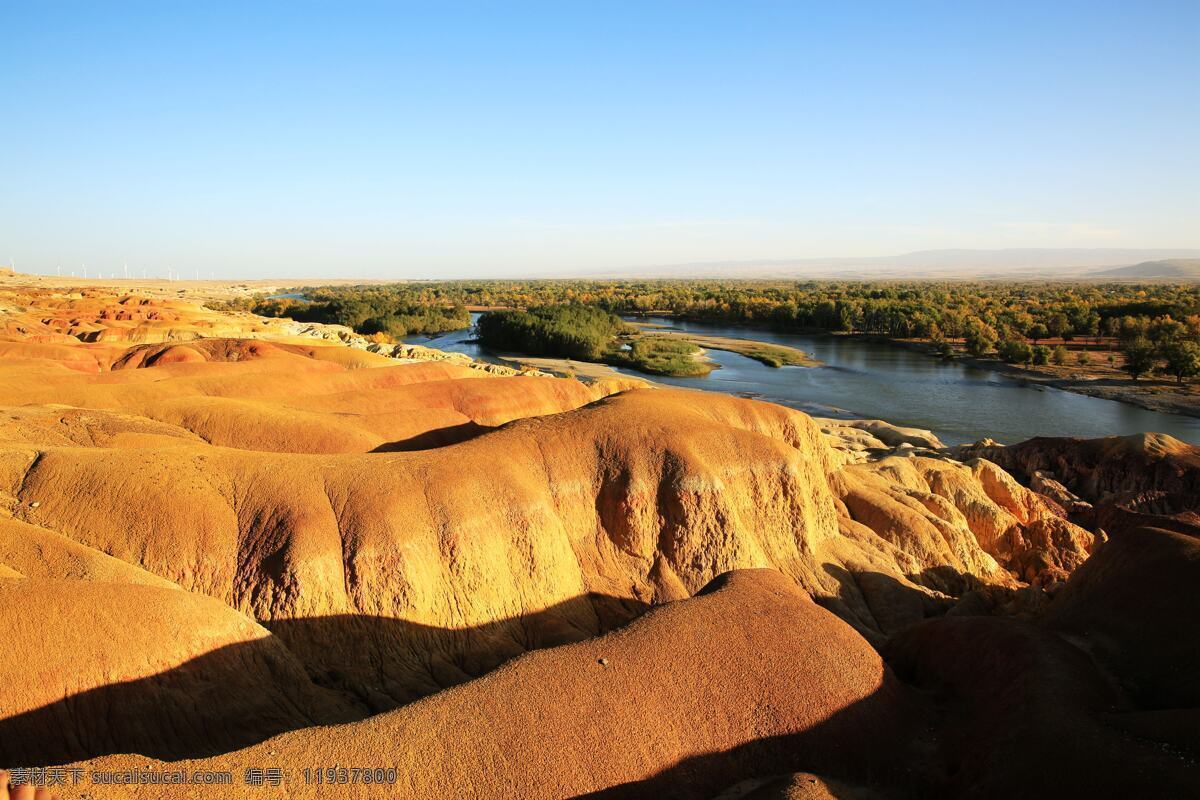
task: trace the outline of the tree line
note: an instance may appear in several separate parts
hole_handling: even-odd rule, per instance
[[[994,356],[1020,364],[1067,363],[1067,343],[1082,344],[1081,358],[1104,342],[1121,350],[1124,367],[1134,379],[1159,370],[1183,380],[1200,371],[1200,288],[1195,285],[1055,282],[942,282],[631,280],[624,281],[534,280],[415,282],[379,286],[321,287],[304,290],[308,303],[291,305],[279,300],[260,302],[252,309],[260,313],[349,325],[362,333],[435,333],[469,326],[467,308],[509,307],[534,316],[509,319],[516,328],[488,330],[488,338],[525,337],[531,346],[581,358],[595,348],[595,336],[607,324],[579,309],[593,308],[610,315],[669,315],[690,320],[801,332],[853,333],[926,340],[943,353],[952,354],[957,343],[974,356]],[[567,307],[562,317],[545,309]]]
[[[463,304],[440,300],[436,294],[412,291],[402,286],[366,286],[362,287],[319,287],[298,292],[302,297],[275,297],[243,298],[225,303],[223,307],[229,310],[241,310],[268,317],[286,317],[297,321],[344,325],[363,335],[395,340],[411,335],[433,335],[470,327],[472,316]]]

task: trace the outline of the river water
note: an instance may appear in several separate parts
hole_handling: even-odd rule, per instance
[[[708,350],[707,356],[721,366],[705,378],[650,377],[659,383],[757,398],[797,408],[816,415],[883,419],[896,424],[931,429],[947,444],[969,443],[985,437],[1012,444],[1037,435],[1091,437],[1149,432],[1165,433],[1192,444],[1200,444],[1200,419],[1151,411],[1128,404],[1086,396],[1032,384],[991,371],[940,360],[905,348],[845,337],[792,334],[658,318],[640,320],[678,330],[791,345],[814,355],[825,366],[772,368],[744,356],[724,351]],[[411,341],[501,364],[472,340],[469,329],[433,338],[413,337]],[[636,371],[619,370],[636,376]]]

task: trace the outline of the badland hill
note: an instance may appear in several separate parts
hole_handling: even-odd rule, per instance
[[[15,642],[0,658],[0,767],[81,764],[89,770],[232,770],[234,798],[265,791],[242,783],[246,769],[283,769],[290,797],[328,794],[302,772],[320,766],[396,768],[389,797],[1010,797],[1029,792],[1183,797],[1198,784],[1196,600],[1200,451],[1168,438],[1042,441],[950,451],[921,436],[882,425],[833,425],[781,406],[627,380],[583,382],[485,365],[424,348],[369,343],[346,329],[213,311],[178,293],[28,287],[10,279],[0,290],[0,607]],[[213,786],[65,786],[64,797],[207,797]],[[378,785],[343,784],[338,796],[380,797]]]

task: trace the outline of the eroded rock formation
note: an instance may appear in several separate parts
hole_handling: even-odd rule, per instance
[[[0,655],[0,766],[101,758],[95,765],[145,766],[144,756],[199,759],[208,769],[279,765],[295,770],[337,758],[399,766],[404,796],[801,797],[886,795],[1011,796],[1057,763],[1067,766],[1050,782],[1061,794],[1092,757],[1110,760],[1080,785],[1132,787],[1140,774],[1148,796],[1170,796],[1194,776],[1188,725],[1195,720],[1195,636],[1174,635],[1195,613],[1196,449],[1161,437],[1091,442],[1049,440],[951,453],[919,432],[873,423],[817,423],[801,412],[731,396],[490,372],[458,359],[400,362],[337,331],[280,328],[291,323],[209,313],[179,300],[44,292],[20,296],[0,346],[0,612],[37,646]]]

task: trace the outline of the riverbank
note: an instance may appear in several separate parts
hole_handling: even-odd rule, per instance
[[[1128,378],[1080,374],[1077,368],[1068,366],[1024,367],[1008,364],[995,359],[979,359],[967,357],[969,363],[987,368],[1034,383],[1093,397],[1123,402],[1154,411],[1179,414],[1200,418],[1200,384],[1177,384],[1173,379],[1143,378],[1135,383]]]
[[[1000,362],[973,362],[957,358],[946,361],[933,357],[927,344],[891,342],[875,337],[786,332],[775,328],[752,328],[659,317],[644,321],[693,335],[747,338],[803,349],[825,364],[821,369],[776,370],[737,354],[712,349],[709,354],[721,367],[704,378],[656,378],[656,382],[758,398],[792,407],[817,416],[843,416],[829,411],[840,408],[857,417],[888,420],[900,425],[933,430],[948,446],[969,443],[984,437],[1011,444],[1036,436],[1071,436],[1085,438],[1156,431],[1200,445],[1200,418],[1184,414],[1162,412],[1073,391],[1057,391],[1019,375],[1006,375]],[[1090,351],[1093,362],[1099,359],[1103,352]]]
[[[961,342],[950,342],[955,351],[950,360],[934,352],[928,340],[898,338],[866,333],[836,333],[820,330],[796,332],[801,335],[849,339],[886,344],[917,352],[933,360],[951,361],[1031,383],[1096,398],[1121,402],[1151,411],[1200,418],[1200,381],[1179,384],[1172,378],[1146,375],[1135,382],[1122,370],[1123,358],[1119,350],[1107,348],[1109,341],[1102,339],[1099,347],[1093,342],[1085,350],[1080,340],[1045,339],[1039,342],[1049,347],[1062,346],[1067,347],[1069,363],[1062,365],[1016,365],[991,357],[976,357],[966,353]],[[694,320],[707,325],[722,325],[744,329],[750,334],[757,330],[769,330],[742,325]],[[669,333],[654,323],[634,322],[639,327],[655,328],[656,335]],[[698,343],[705,336],[687,332],[681,332]],[[1080,353],[1086,353],[1089,363],[1078,364]],[[804,366],[818,366],[822,362],[814,360]],[[667,319],[689,320],[662,314]],[[732,342],[748,342],[753,340],[727,339]]]
[[[509,353],[492,353],[494,357],[507,363],[517,370],[531,369],[560,377],[573,377],[587,381],[627,377],[610,365],[567,358],[551,357],[538,357]]]
[[[931,351],[931,343],[925,340],[900,339],[870,334],[829,334],[889,344],[922,353],[933,359],[948,360],[991,371],[1031,383],[1097,398],[1122,402],[1160,413],[1171,413],[1200,418],[1200,383],[1194,382],[1179,384],[1174,379],[1159,377],[1144,377],[1135,382],[1120,368],[1121,360],[1119,352],[1093,349],[1088,350],[1076,349],[1069,354],[1072,361],[1082,352],[1088,353],[1091,363],[1056,365],[1020,365],[1007,363],[997,358],[971,356],[956,346],[956,352],[948,359]],[[1111,365],[1107,360],[1110,354],[1115,357]],[[1055,340],[1051,345],[1063,344]]]

